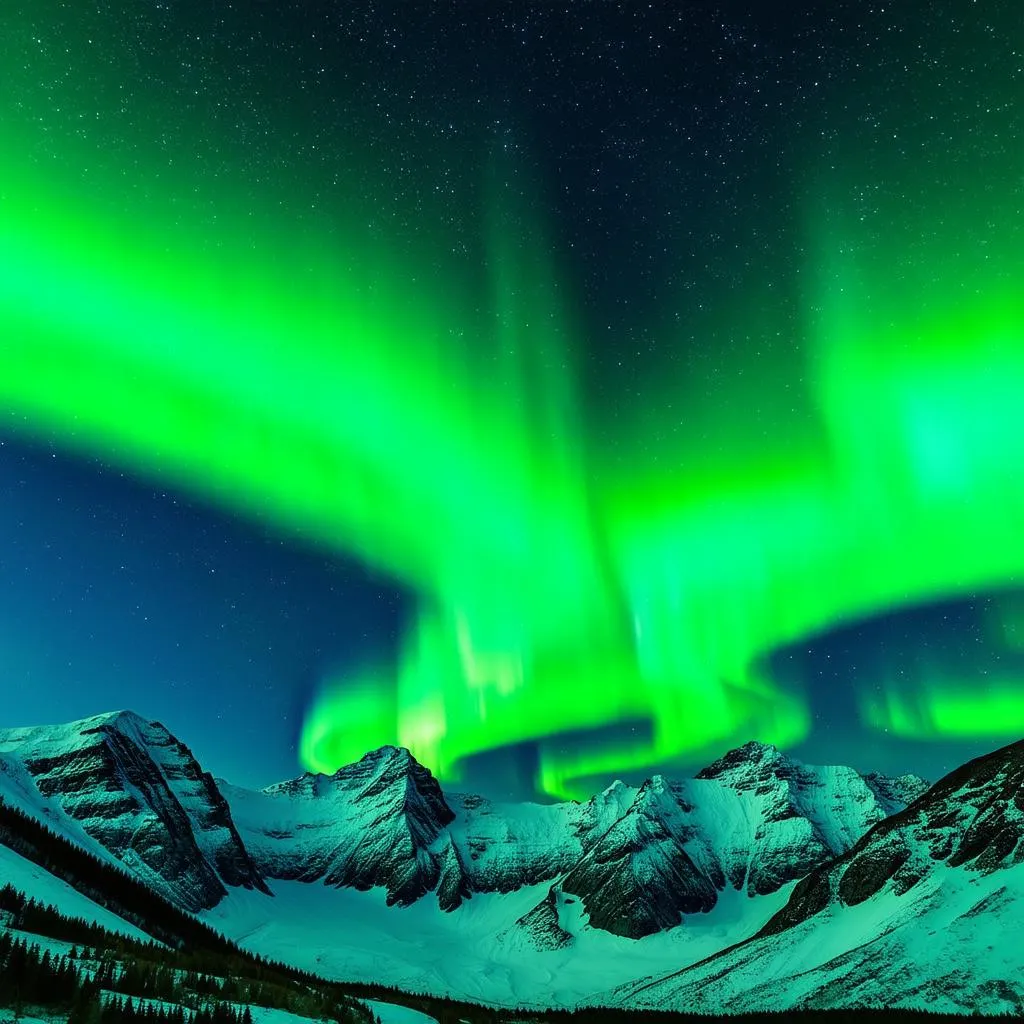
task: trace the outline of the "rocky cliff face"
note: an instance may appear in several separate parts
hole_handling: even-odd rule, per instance
[[[129,712],[119,712],[62,726],[0,731],[0,749],[9,761],[18,761],[49,806],[49,813],[65,814],[81,831],[126,867],[137,872],[144,881],[185,908],[194,911],[213,907],[226,893],[226,885],[265,890],[265,884],[235,828],[228,805],[210,775],[204,772],[189,750],[158,723],[149,723]]]
[[[725,879],[717,863],[710,859],[711,872],[699,868],[685,850],[697,829],[690,817],[692,807],[659,775],[643,784],[626,812],[592,844],[560,884],[563,890],[581,897],[592,926],[634,939],[679,925],[686,914],[706,912],[714,906]]]
[[[891,777],[872,772],[863,776],[864,781],[874,793],[887,816],[896,813],[912,803],[926,793],[930,785],[918,776],[911,774]]]
[[[727,885],[752,897],[774,892],[830,858],[849,849],[866,830],[901,804],[899,792],[921,792],[927,784],[909,777],[899,783],[877,775],[872,785],[851,768],[806,766],[770,746],[753,742],[731,751],[690,779],[671,783],[657,776],[638,790],[622,789],[631,797],[607,831],[594,832],[562,884],[563,890],[580,895],[592,926],[634,938],[678,925],[685,915],[710,911]]]
[[[988,873],[1024,863],[1024,740],[970,762],[943,778],[920,800],[875,826],[844,856],[811,873],[799,883],[786,907],[765,927],[764,934],[779,933],[806,920],[834,904],[856,906],[887,888],[898,897],[928,879],[942,866]]]
[[[695,803],[701,804],[700,781],[715,781],[743,805],[743,811],[729,816],[740,827],[729,828],[730,840],[720,847],[725,874],[736,889],[744,886],[749,896],[772,893],[787,883],[804,876],[812,868],[835,855],[847,851],[872,825],[907,805],[900,796],[918,796],[928,784],[912,775],[896,781],[877,774],[866,778],[847,766],[807,766],[781,753],[773,746],[751,742],[731,752],[698,773],[690,787]],[[713,822],[706,822],[705,831],[713,831]]]
[[[470,893],[461,856],[446,827],[456,818],[434,777],[403,749],[385,746],[329,777],[309,774],[257,793],[227,787],[250,848],[266,876],[366,889],[384,886],[389,904],[407,905],[435,890],[442,908],[451,910]]]

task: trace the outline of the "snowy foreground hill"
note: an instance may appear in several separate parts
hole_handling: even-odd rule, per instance
[[[945,1012],[1021,1013],[1024,1002],[1024,740],[970,762],[943,778],[920,800],[871,829],[845,855],[817,867],[795,887],[787,903],[754,937],[697,965],[621,988],[609,998],[635,1006],[740,1011],[765,1005],[827,1007],[839,1004],[922,1007]]]
[[[407,751],[385,746],[331,776],[309,775],[256,792],[214,780],[164,727],[122,711],[56,727],[0,731],[0,796],[99,857],[121,863],[152,888],[248,948],[334,979],[375,982],[497,1005],[546,1007],[598,1004],[720,1012],[801,1006],[888,1005],[997,1012],[1024,1006],[1024,943],[1012,941],[1024,904],[1024,742],[969,763],[930,789],[920,778],[861,775],[851,768],[807,766],[756,742],[732,751],[687,781],[655,777],[636,789],[618,783],[583,804],[494,804],[477,796],[447,793]]]

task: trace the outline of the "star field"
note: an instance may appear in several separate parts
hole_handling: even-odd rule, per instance
[[[454,4],[143,2],[126,9],[40,1],[10,5],[0,17],[11,54],[0,103],[0,391],[5,583],[0,602],[0,643],[13,689],[5,725],[83,714],[117,703],[166,720],[220,773],[263,784],[301,766],[329,771],[374,743],[402,742],[442,777],[508,790],[584,796],[610,777],[693,766],[750,737],[863,767],[931,774],[1024,729],[1017,631],[1024,497],[1018,478],[1024,369],[1024,191],[1020,171],[1024,25],[1014,3],[834,4],[813,12],[766,4]]]

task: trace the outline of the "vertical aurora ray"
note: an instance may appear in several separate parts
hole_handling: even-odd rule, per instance
[[[639,419],[638,450],[645,454],[622,471],[619,459],[602,478],[615,559],[638,623],[638,663],[649,676],[674,668],[693,679],[710,668],[713,678],[740,678],[761,653],[846,622],[936,599],[1019,585],[1024,575],[1024,324],[1024,190],[1019,147],[1000,145],[999,138],[1019,139],[1019,119],[993,77],[978,89],[992,98],[958,97],[964,111],[925,122],[946,155],[940,167],[923,169],[898,134],[862,139],[854,132],[806,174],[803,345],[775,341],[775,322],[752,288],[750,309],[723,304],[712,324],[730,343],[712,352],[707,369],[665,376]],[[863,698],[862,715],[868,726],[923,738],[1008,735],[1024,729],[1016,693],[1022,682],[1011,675],[1004,679],[928,677],[881,700]],[[982,160],[970,111],[988,107],[991,141]],[[915,123],[918,112],[887,96],[885,110],[895,123]],[[1013,614],[1004,600],[1003,628],[1013,634]],[[935,94],[948,103],[948,90],[938,81]]]

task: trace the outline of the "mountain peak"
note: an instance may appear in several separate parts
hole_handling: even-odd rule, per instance
[[[863,775],[864,782],[876,795],[886,809],[887,814],[892,814],[897,810],[912,803],[929,790],[931,784],[916,774],[908,773],[897,776],[888,776],[878,772],[870,772]]]
[[[645,781],[638,792],[637,799],[656,797],[661,796],[671,789],[671,784],[661,773],[653,775]]]
[[[329,775],[310,773],[263,789],[260,794],[301,808],[297,824],[283,830],[277,827],[267,830],[265,818],[249,823],[250,835],[269,852],[285,837],[293,846],[280,860],[271,853],[264,854],[274,877],[305,880],[322,880],[326,885],[366,890],[382,885],[387,891],[387,904],[408,905],[435,890],[441,909],[452,910],[470,893],[462,864],[447,828],[456,818],[436,779],[407,748],[385,744]]]
[[[130,709],[125,708],[96,714],[80,720],[81,724],[89,723],[102,724],[112,724],[117,725],[126,723],[135,724],[149,724],[147,720],[140,714]]]
[[[738,749],[760,754],[769,753],[778,753],[778,747],[772,744],[754,740],[749,740]]]
[[[790,760],[774,745],[751,740],[738,747],[731,750],[696,774],[697,779],[711,779],[749,767],[756,766],[781,764]]]
[[[127,709],[122,709],[97,714],[63,723],[47,725],[19,727],[3,730],[4,737],[13,742],[23,742],[34,737],[45,737],[49,738],[83,736],[109,728],[128,735],[134,735],[140,731],[156,727],[163,728],[159,723],[151,722],[135,712]]]
[[[407,747],[386,744],[378,748],[369,751],[360,758],[360,762],[374,763],[381,762],[393,762],[398,765],[405,765],[420,764],[415,757]]]
[[[0,747],[21,760],[40,797],[52,801],[49,809],[106,849],[117,860],[130,865],[150,884],[191,911],[209,909],[227,894],[226,886],[236,885],[265,891],[265,883],[246,852],[223,795],[186,746],[161,725],[129,710],[116,710],[60,725],[0,731]]]
[[[263,787],[261,791],[268,794],[305,792],[318,797],[332,792],[331,782],[343,783],[358,769],[388,771],[402,773],[418,770],[429,774],[429,770],[420,764],[408,748],[387,744],[369,751],[356,761],[339,766],[333,772],[307,771],[301,775]]]
[[[150,720],[128,708],[99,714],[72,724],[83,734],[100,730],[106,727],[130,737],[139,737],[149,733],[157,733],[162,737],[171,735],[161,723]]]

